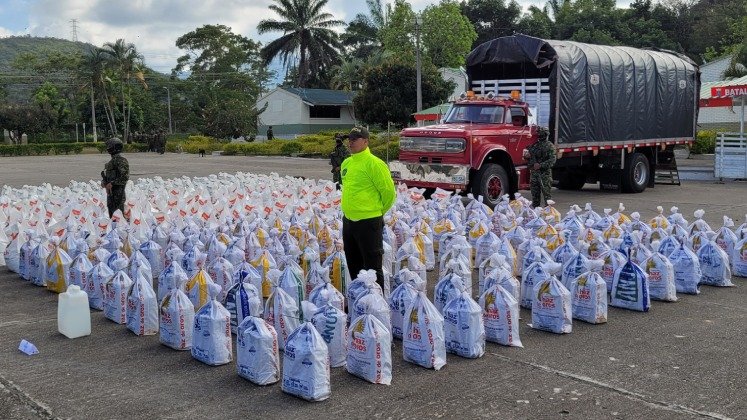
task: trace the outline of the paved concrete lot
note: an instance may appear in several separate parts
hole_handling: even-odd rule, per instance
[[[24,419],[61,417],[82,418],[318,418],[323,417],[365,418],[499,417],[504,418],[746,418],[747,411],[744,346],[747,342],[747,279],[734,278],[735,288],[703,287],[700,296],[681,295],[677,303],[654,302],[648,314],[610,308],[608,324],[595,326],[574,321],[573,333],[562,336],[532,330],[526,326],[531,314],[522,309],[521,336],[525,349],[508,348],[489,343],[485,357],[472,361],[448,354],[446,367],[438,373],[403,362],[400,342],[393,348],[394,374],[392,386],[373,386],[346,373],[343,368],[332,370],[332,398],[322,403],[309,403],[281,393],[279,384],[260,388],[236,376],[234,364],[212,368],[193,360],[188,352],[177,352],[159,344],[156,336],[136,337],[124,327],[106,320],[100,312],[92,313],[93,335],[72,341],[56,333],[56,295],[25,282],[2,267],[0,277],[0,418]],[[747,210],[747,183],[688,182],[681,187],[663,185],[634,196],[602,192],[590,185],[583,191],[570,193],[554,190],[556,202],[563,213],[571,203],[593,203],[598,212],[624,201],[629,211],[639,211],[647,218],[653,216],[657,205],[678,205],[689,220],[694,209],[703,208],[714,230],[720,226],[723,213],[741,223]],[[129,156],[133,177],[200,175],[234,171],[274,172],[311,177],[330,177],[328,166],[325,160],[140,154]],[[0,158],[0,183],[16,186],[46,182],[64,186],[71,180],[96,179],[107,157],[102,154],[40,158]],[[22,337],[37,345],[41,353],[29,358],[16,349]],[[432,272],[428,281],[431,290],[436,280]]]

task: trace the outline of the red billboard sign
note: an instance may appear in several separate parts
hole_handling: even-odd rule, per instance
[[[711,87],[711,96],[715,98],[724,97],[732,97],[747,96],[747,85],[735,85],[731,86],[727,86]]]

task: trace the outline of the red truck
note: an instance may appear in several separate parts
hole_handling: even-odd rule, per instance
[[[502,195],[528,188],[529,173],[522,151],[536,141],[537,126],[547,127],[559,155],[552,175],[560,189],[579,190],[587,183],[600,183],[601,188],[640,193],[653,185],[657,165],[672,162],[674,145],[691,143],[695,136],[700,83],[699,67],[685,56],[669,51],[593,45],[567,41],[544,40],[519,34],[490,41],[475,48],[467,58],[467,72],[471,89],[452,104],[441,124],[401,130],[399,160],[389,162],[394,181],[428,189],[440,188],[482,195],[487,205],[495,205]]]

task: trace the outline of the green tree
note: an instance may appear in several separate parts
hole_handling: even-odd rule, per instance
[[[388,19],[388,10],[383,5],[382,0],[366,0],[369,14],[358,14],[347,26],[345,30],[340,36],[342,44],[346,49],[347,53],[354,58],[361,60],[365,60],[372,55],[377,55],[381,53],[382,47],[379,32],[386,24]]]
[[[248,94],[255,96],[265,89],[273,75],[267,68],[260,56],[261,44],[231,31],[231,28],[224,25],[205,25],[178,38],[176,42],[177,47],[187,52],[177,59],[177,66],[173,69],[172,74],[180,73],[186,70],[201,80],[210,79],[219,80],[221,87],[244,91]]]
[[[58,130],[66,121],[70,114],[70,108],[68,102],[60,93],[56,86],[50,82],[45,82],[34,92],[33,97],[34,102],[41,108],[48,110],[52,116],[53,125],[51,128],[56,136]]]
[[[145,81],[143,70],[143,56],[137,50],[134,44],[125,42],[123,39],[118,39],[114,42],[109,42],[105,43],[102,49],[103,56],[106,57],[105,66],[112,71],[117,78],[117,80],[109,79],[119,90],[121,101],[121,109],[120,114],[121,122],[118,127],[114,125],[115,131],[115,135],[118,134],[117,128],[121,128],[125,142],[129,142],[130,136],[131,94],[132,89],[131,82],[135,79],[140,82],[142,87],[147,88]]]
[[[554,35],[555,39],[568,39],[576,41],[596,44],[615,45],[620,43],[619,39],[624,27],[621,22],[622,13],[621,9],[616,9],[616,0],[550,0],[549,5],[555,22]]]
[[[352,60],[344,61],[340,64],[332,68],[333,75],[331,81],[331,87],[334,89],[349,91],[357,90],[361,83],[364,64],[360,59],[353,59]]]
[[[8,130],[11,142],[20,145],[23,134],[31,134],[44,133],[51,129],[54,125],[55,116],[48,108],[36,105],[24,104],[0,104],[0,128]]]
[[[269,19],[261,20],[257,28],[260,35],[270,32],[282,32],[283,36],[272,41],[262,48],[261,54],[266,64],[279,57],[287,68],[292,64],[296,55],[298,55],[298,87],[307,87],[307,83],[313,76],[334,64],[339,58],[339,52],[342,48],[337,34],[333,29],[345,23],[336,19],[329,13],[321,11],[329,0],[275,0],[268,8],[280,16],[281,20]]]
[[[386,126],[389,121],[401,126],[405,126],[412,121],[412,114],[416,109],[416,70],[414,65],[398,61],[386,63],[380,66],[369,69],[364,76],[363,87],[355,97],[354,102],[357,118],[366,123]],[[454,88],[452,83],[444,81],[434,66],[424,66],[422,77],[422,95],[424,108],[430,107],[443,103]]]
[[[415,25],[415,14],[410,4],[404,0],[395,0],[394,5],[389,5],[388,10],[388,20],[385,25],[380,29],[379,34],[383,47],[388,54],[406,61],[415,63],[415,41],[414,37]]]
[[[518,23],[518,32],[531,36],[546,39],[552,38],[554,30],[554,23],[550,16],[547,4],[541,9],[535,6],[530,6],[527,12],[521,18]]]
[[[740,27],[742,34],[742,43],[735,45],[732,49],[732,59],[729,66],[725,72],[723,77],[730,78],[737,78],[747,76],[747,4],[745,4],[745,15],[742,19]]]
[[[54,114],[53,124],[50,128],[55,136],[59,135],[61,130],[80,121],[80,115],[79,108],[86,92],[84,84],[78,76],[78,70],[82,61],[82,54],[78,52],[57,51],[44,48],[39,50],[24,52],[17,55],[11,66],[15,70],[23,73],[25,77],[20,79],[29,90],[28,101],[44,107]]]
[[[477,34],[473,47],[494,39],[499,37],[510,36],[519,30],[519,23],[522,17],[522,7],[514,0],[463,0],[461,4],[462,13],[471,21]]]
[[[622,9],[622,20],[625,25],[622,29],[620,36],[620,42],[624,45],[636,47],[655,47],[673,50],[677,50],[678,46],[676,43],[662,27],[662,24],[654,16],[654,6],[651,0],[636,0],[631,3],[629,9]]]
[[[473,26],[469,19],[463,15],[457,2],[452,0],[442,0],[439,4],[426,7],[422,14],[423,23],[422,34],[423,46],[432,63],[437,67],[459,67],[463,65],[466,57],[471,50],[477,35]]]
[[[256,134],[256,123],[258,112],[255,108],[252,103],[247,102],[241,93],[231,92],[225,92],[223,96],[219,99],[211,100],[205,108],[203,116],[204,120],[204,125],[203,130],[205,134],[218,138],[226,138],[237,137],[247,134]]]
[[[116,99],[109,91],[109,86],[113,84],[113,81],[116,77],[113,71],[109,68],[109,58],[102,48],[95,47],[90,50],[83,57],[78,70],[78,74],[82,82],[93,89],[94,107],[97,102],[100,106],[95,110],[99,118],[105,117],[109,131],[113,135],[117,135],[117,125],[115,121]]]
[[[691,6],[691,11],[694,17],[692,26],[689,30],[692,37],[692,52],[701,55],[705,52],[707,47],[714,47],[718,53],[727,53],[732,51],[734,46],[742,42],[743,17],[747,15],[744,0],[701,0]]]
[[[223,25],[205,25],[178,38],[175,45],[186,52],[177,61],[177,65],[172,71],[172,81],[178,89],[174,93],[184,95],[191,106],[201,131],[206,134],[221,138],[237,133],[242,134],[255,133],[257,112],[254,106],[257,98],[266,87],[273,74],[267,68],[260,54],[261,44],[238,34],[233,33],[230,27]],[[190,71],[186,81],[179,81],[176,76],[185,71]]]

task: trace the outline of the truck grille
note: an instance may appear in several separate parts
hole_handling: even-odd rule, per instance
[[[400,137],[400,150],[409,151],[455,153],[463,152],[466,147],[466,140],[459,138],[445,138],[423,137]]]

